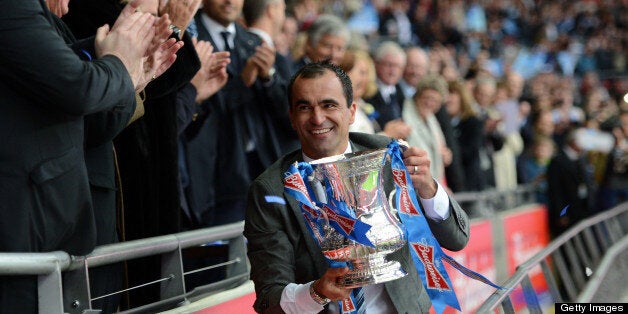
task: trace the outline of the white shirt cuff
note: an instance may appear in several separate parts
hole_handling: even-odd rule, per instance
[[[284,289],[281,296],[280,303],[281,308],[287,313],[317,313],[323,310],[325,308],[312,299],[309,292],[310,286],[313,282],[305,284],[301,284],[289,283]]]
[[[426,216],[433,220],[440,221],[445,220],[449,217],[450,213],[449,205],[449,197],[444,189],[436,179],[437,191],[434,197],[429,199],[424,199],[419,197],[425,211]],[[418,195],[418,191],[416,194]]]

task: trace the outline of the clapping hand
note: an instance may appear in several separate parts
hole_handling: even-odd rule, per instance
[[[95,48],[97,57],[108,55],[113,55],[119,58],[129,73],[135,87],[140,85],[142,78],[144,57],[155,35],[154,26],[156,18],[148,13],[143,13],[136,10],[136,3],[131,3],[125,7],[111,29],[106,25],[98,28],[95,40]]]
[[[199,8],[202,0],[169,0],[159,8],[159,12],[161,15],[168,14],[173,24],[183,31],[186,29],[192,19]]]
[[[230,60],[228,52],[213,52],[213,47],[208,41],[196,41],[194,38],[193,40],[197,54],[201,62],[201,68],[192,79],[191,83],[196,88],[197,92],[196,103],[200,104],[201,103],[221,89],[226,83],[228,79],[228,75],[226,71],[226,67]]]

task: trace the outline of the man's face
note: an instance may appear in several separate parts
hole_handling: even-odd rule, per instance
[[[297,78],[292,87],[292,102],[290,106],[290,117],[291,123],[299,137],[303,152],[306,156],[316,159],[341,154],[346,150],[349,138],[349,127],[354,121],[356,106],[355,102],[348,106],[340,81],[333,72],[328,71],[323,75],[313,78]]]
[[[479,105],[484,108],[491,106],[494,99],[495,94],[496,90],[495,89],[492,85],[486,84],[481,84],[476,87],[475,93],[474,91],[474,96]]]
[[[426,75],[428,71],[428,61],[425,55],[418,51],[414,50],[410,50],[407,55],[407,62],[404,71],[403,76],[404,80],[412,86],[416,86],[422,77]]]
[[[308,57],[313,61],[323,61],[329,59],[332,63],[336,64],[340,64],[344,56],[346,49],[346,42],[344,38],[340,36],[328,35],[323,35],[315,46],[311,46],[308,41],[306,48],[306,53]]]
[[[225,27],[236,20],[241,14],[244,0],[204,0],[204,12],[211,18],[218,22]]]
[[[398,83],[402,75],[405,64],[402,55],[388,54],[383,56],[380,60],[376,61],[376,70],[378,78],[386,85],[394,85]]]

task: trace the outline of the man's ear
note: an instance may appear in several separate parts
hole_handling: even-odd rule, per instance
[[[349,124],[353,124],[355,120],[355,115],[357,108],[357,103],[354,101],[349,107],[349,109],[351,113],[350,122]]]

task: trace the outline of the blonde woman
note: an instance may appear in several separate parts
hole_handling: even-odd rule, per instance
[[[396,138],[401,138],[405,139],[409,131],[409,126],[402,121],[398,120],[388,122],[382,131],[380,125],[376,122],[377,114],[375,108],[363,99],[374,96],[377,91],[376,78],[376,74],[373,60],[368,53],[362,50],[355,50],[346,52],[341,66],[348,74],[352,82],[354,100],[358,107],[355,116],[355,121],[350,127],[350,132],[359,132],[372,134],[377,133]]]

